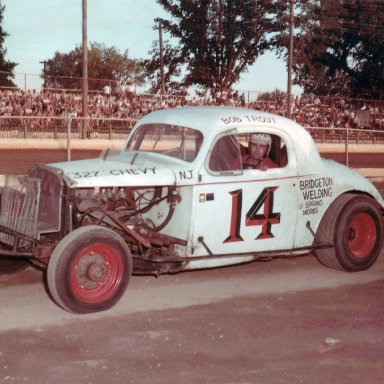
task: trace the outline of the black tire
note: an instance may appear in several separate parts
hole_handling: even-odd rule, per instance
[[[371,267],[377,259],[380,253],[383,241],[383,224],[380,210],[377,203],[372,199],[366,196],[355,195],[351,194],[344,194],[337,198],[330,206],[322,219],[317,232],[316,237],[320,244],[333,244],[333,248],[329,248],[316,250],[316,256],[321,263],[330,268],[352,272],[365,270]]]
[[[117,303],[126,290],[132,271],[132,258],[129,248],[122,238],[115,232],[108,228],[91,225],[78,228],[62,239],[55,249],[49,261],[47,272],[47,281],[49,290],[55,302],[67,311],[81,314],[107,310]]]
[[[29,266],[29,262],[27,260],[19,258],[13,257],[0,257],[0,275],[16,273],[25,269]]]

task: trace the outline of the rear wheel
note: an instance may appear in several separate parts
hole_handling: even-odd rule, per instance
[[[322,244],[333,244],[331,248],[316,250],[316,254],[320,262],[327,267],[349,271],[359,271],[367,269],[373,265],[380,253],[383,240],[383,225],[380,211],[375,201],[368,197],[346,194],[339,197],[336,201],[332,203],[322,220],[316,235],[317,240]]]
[[[78,313],[89,313],[109,309],[119,300],[126,290],[132,271],[132,261],[131,254],[127,245],[117,233],[108,228],[93,225],[79,228],[68,234],[58,245],[55,249],[48,264],[47,279],[49,290],[57,304],[68,311]]]

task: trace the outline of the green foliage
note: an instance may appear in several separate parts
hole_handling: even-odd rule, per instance
[[[5,59],[7,51],[4,47],[5,38],[9,35],[2,29],[2,24],[4,16],[5,7],[0,1],[0,75],[0,86],[15,87],[15,85],[12,79],[14,79],[14,68],[18,64]]]
[[[271,101],[276,102],[274,101],[286,99],[286,93],[280,90],[276,89],[274,91],[270,92],[264,92],[258,95],[257,100],[258,101]]]
[[[140,86],[144,80],[143,63],[138,60],[130,59],[127,50],[122,54],[114,47],[107,47],[103,44],[91,43],[88,52],[88,67],[89,89],[94,90],[101,90],[107,81],[108,82],[120,84],[133,83]],[[72,78],[78,79],[82,78],[82,47],[78,47],[67,53],[62,53],[56,52],[53,58],[46,61],[45,71],[42,76],[45,78],[45,86],[56,88],[70,88],[72,84],[68,81]],[[75,88],[79,88],[79,84],[75,84]]]
[[[166,40],[163,45],[164,80],[164,82],[167,86],[167,93],[180,96],[183,96],[187,94],[186,87],[180,84],[181,67],[180,69],[177,53],[177,49],[172,47]],[[147,80],[150,84],[149,93],[157,94],[161,89],[161,66],[160,51],[158,43],[154,42],[153,49],[149,52],[152,58],[144,61],[145,69],[147,76]]]
[[[179,77],[183,74],[183,77],[178,79],[182,87],[198,86],[203,88],[230,89],[239,79],[241,74],[253,64],[260,55],[274,47],[276,43],[276,32],[280,30],[280,25],[276,17],[278,11],[284,4],[278,0],[158,0],[170,17],[169,19],[157,19],[158,23],[162,23],[164,31],[171,36],[172,47],[168,45],[164,55],[165,71],[168,80]],[[154,88],[159,88],[158,73],[156,69],[159,65],[159,52],[155,48],[152,52],[152,58],[147,64],[147,70],[153,81]]]
[[[384,94],[384,28],[382,22],[384,18],[384,1],[348,0],[295,0],[297,15],[293,57],[294,63],[295,83],[303,87],[305,92],[320,95],[336,95],[354,97],[382,98]],[[287,34],[284,34],[280,42],[282,47],[287,46]]]

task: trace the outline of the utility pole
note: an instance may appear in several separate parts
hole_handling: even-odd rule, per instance
[[[292,87],[292,68],[293,46],[293,41],[294,19],[294,0],[290,0],[289,7],[290,15],[289,32],[289,36],[288,59],[288,65],[287,67],[288,71],[287,94],[287,117],[291,119],[291,109]]]
[[[83,138],[86,138],[87,134],[87,127],[88,107],[88,57],[87,34],[87,0],[82,0],[82,52],[83,56],[82,75],[82,103],[83,125]]]
[[[46,87],[46,69],[47,61],[45,60],[41,61],[38,63],[43,64],[43,74],[44,78],[43,83],[43,89],[47,88]]]
[[[164,95],[165,93],[165,88],[164,69],[164,63],[163,50],[162,31],[162,24],[163,23],[159,22],[159,41],[160,59],[160,63],[161,83],[161,95]]]

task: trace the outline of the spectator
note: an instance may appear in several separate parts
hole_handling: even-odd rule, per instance
[[[111,86],[108,84],[106,84],[103,88],[103,92],[105,96],[110,97],[111,95]]]
[[[241,107],[245,107],[245,95],[243,92],[240,97],[240,101]]]
[[[134,84],[130,82],[131,83],[128,83],[126,91],[127,91],[128,100],[131,101],[132,101],[136,92],[136,88]]]

